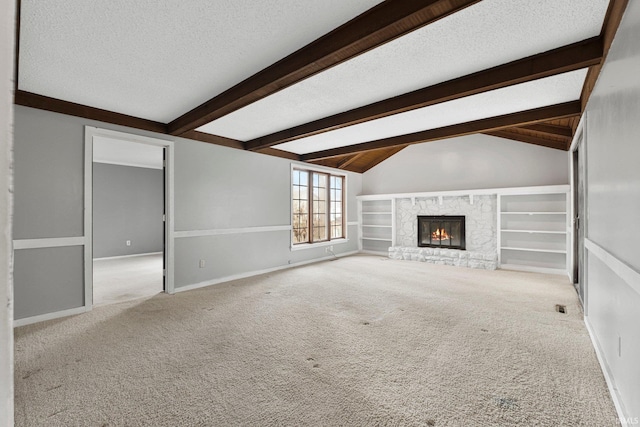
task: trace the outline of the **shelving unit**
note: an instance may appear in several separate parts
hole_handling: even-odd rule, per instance
[[[569,230],[568,205],[568,186],[554,186],[530,189],[527,193],[498,194],[498,240],[500,268],[560,274],[566,274],[568,260],[567,253],[570,241]]]
[[[360,239],[359,248],[362,252],[387,255],[389,247],[393,245],[395,238],[394,226],[395,218],[395,200],[390,198],[389,199],[369,200],[359,200],[359,231]]]

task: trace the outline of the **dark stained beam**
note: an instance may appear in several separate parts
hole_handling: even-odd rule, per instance
[[[197,107],[168,124],[169,134],[179,135],[187,131],[192,130],[316,74],[408,33],[476,3],[481,0],[386,0],[341,26]]]
[[[216,135],[195,131],[190,131],[180,136],[180,137],[197,141],[239,149],[244,149],[243,142],[238,140],[228,138]]]
[[[19,58],[20,46],[20,42],[21,14],[21,0],[17,0],[16,5],[16,11],[15,34],[14,71],[14,97],[17,92],[19,88]]]
[[[406,148],[408,146],[398,146],[392,148],[385,151],[381,151],[378,155],[374,157],[365,164],[358,169],[358,172],[363,173],[377,165],[387,159],[396,154],[400,151]]]
[[[293,153],[286,151],[273,148],[266,148],[262,150],[259,153],[292,160],[299,161],[301,160],[301,156],[298,154]]]
[[[157,122],[97,108],[87,106],[58,99],[19,90],[15,92],[14,104],[18,105],[30,107],[78,117],[110,123],[139,129],[161,133],[166,133],[166,127],[164,123]]]
[[[331,116],[284,130],[249,141],[245,143],[247,149],[254,150],[329,131],[399,113],[521,83],[583,68],[600,63],[603,51],[602,38],[596,37],[573,44],[448,81]]]
[[[573,134],[572,129],[568,127],[554,125],[543,123],[528,125],[519,127],[519,129],[527,130],[548,135],[550,136],[566,138],[572,138]]]
[[[495,130],[497,131],[484,132],[485,134],[498,137],[517,141],[536,145],[561,150],[567,151],[570,143],[570,141],[563,141],[551,140],[536,136],[513,132],[506,130]]]
[[[306,161],[332,157],[389,147],[427,142],[459,136],[492,131],[574,116],[581,114],[581,105],[579,101],[565,103],[494,117],[434,129],[403,135],[321,151],[306,154],[302,155],[302,160]]]
[[[614,38],[628,4],[628,0],[610,0],[609,6],[602,27],[600,36],[603,41],[603,59],[600,64],[593,65],[589,68],[581,94],[582,110],[585,110],[590,96],[595,86],[598,77]]]

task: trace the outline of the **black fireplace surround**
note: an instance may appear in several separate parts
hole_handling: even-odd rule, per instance
[[[465,216],[418,216],[418,247],[430,247],[448,249],[456,249],[465,250]]]

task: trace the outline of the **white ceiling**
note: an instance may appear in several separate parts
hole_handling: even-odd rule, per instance
[[[199,128],[200,131],[245,141],[347,110],[499,65],[599,35],[609,0],[485,0],[459,12],[382,46]]]
[[[377,4],[381,0],[333,0],[311,1],[289,0],[215,0],[164,0],[118,0],[98,1],[76,0],[21,0],[19,75],[19,89],[29,92],[166,123],[323,35]]]
[[[275,146],[275,148],[299,154],[303,154],[395,136],[512,113],[575,100],[579,98],[587,71],[583,69],[576,71],[512,86],[422,108],[304,138]]]
[[[125,141],[99,136],[94,136],[93,141],[93,161],[97,163],[103,163],[157,169],[163,169],[163,148],[158,146],[144,144]]]
[[[21,0],[19,86],[21,90],[138,117],[167,123],[376,5],[382,0],[255,0],[239,1],[225,0],[153,1]],[[320,118],[599,35],[610,0],[485,0],[278,92],[199,128],[198,130],[245,141]],[[578,99],[586,71],[581,70],[392,116],[283,144],[276,147],[299,154],[334,148]]]

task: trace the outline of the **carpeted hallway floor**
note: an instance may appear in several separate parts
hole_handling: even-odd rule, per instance
[[[515,426],[616,426],[616,414],[581,315],[574,290],[565,277],[503,271],[483,271],[388,259],[372,256],[353,256],[182,293],[99,307],[86,314],[15,329],[16,426]],[[555,312],[555,304],[567,304],[568,314]]]

